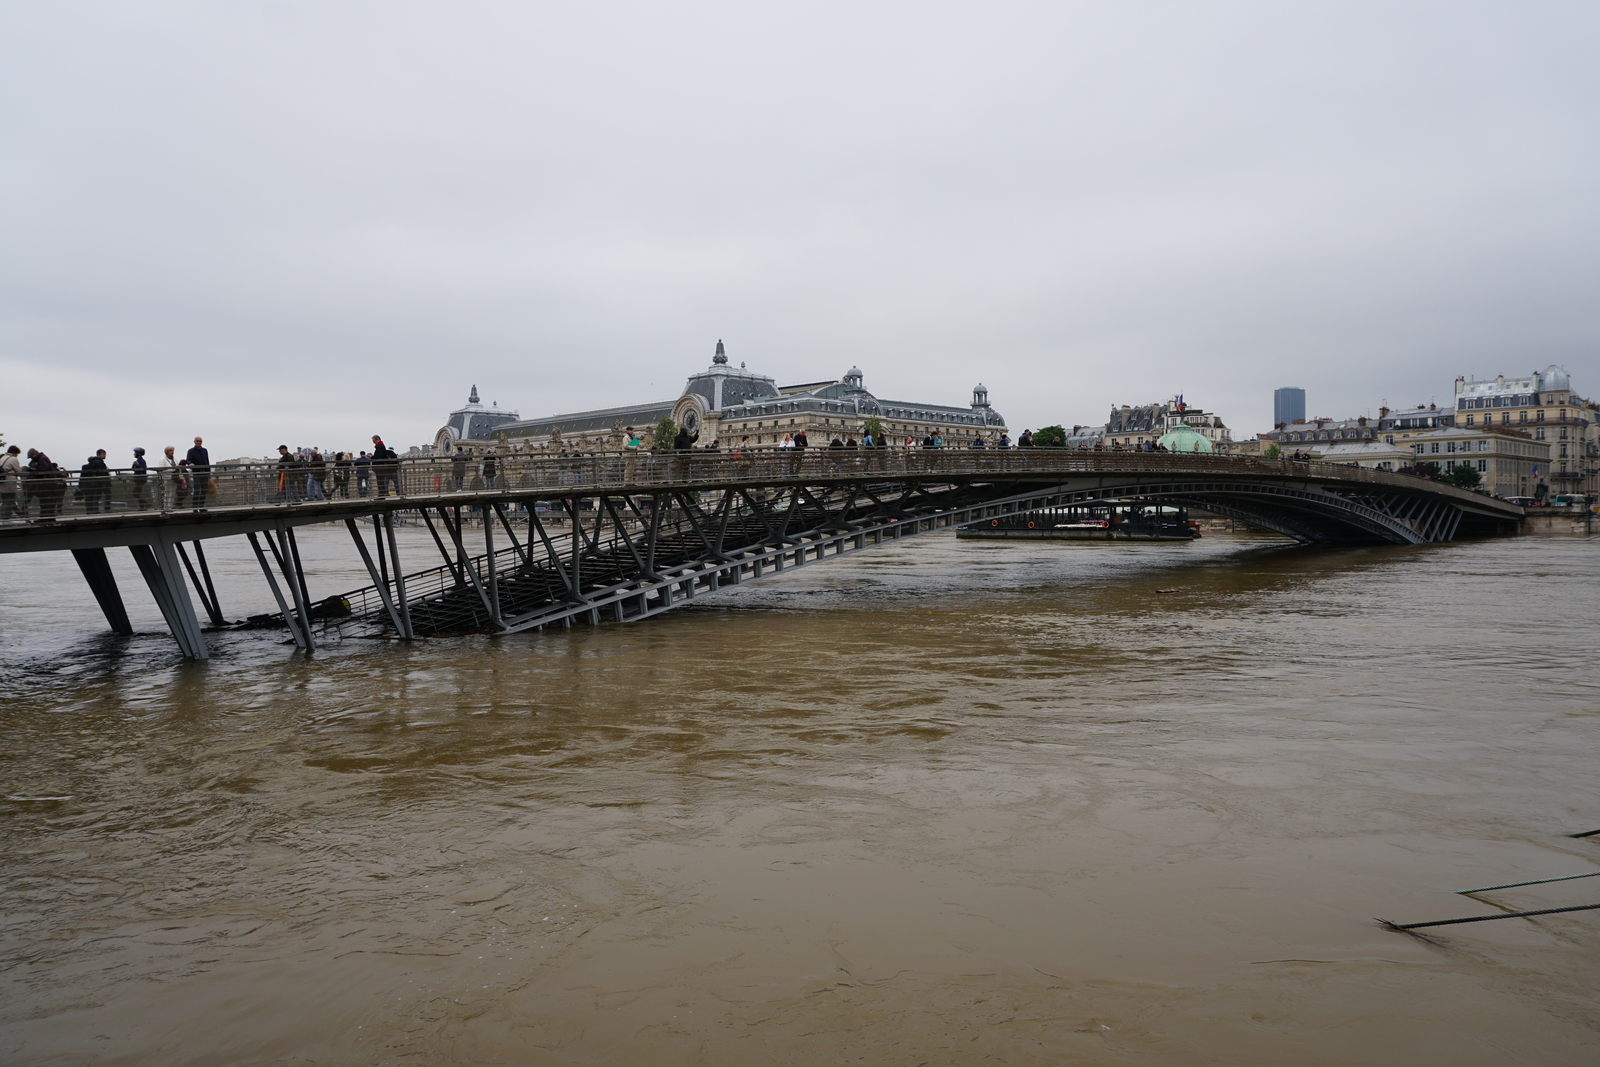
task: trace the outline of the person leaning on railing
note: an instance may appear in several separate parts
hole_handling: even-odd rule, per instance
[[[36,449],[29,449],[28,454],[28,495],[39,500],[39,518],[53,520],[59,515],[67,486],[67,471],[55,464],[48,455]]]

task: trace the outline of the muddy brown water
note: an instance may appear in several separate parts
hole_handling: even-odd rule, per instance
[[[182,664],[127,559],[113,556],[140,635],[108,637],[69,557],[0,557],[2,960],[0,1059],[9,1064],[628,1064],[1576,1065],[1600,1062],[1600,911],[1443,928],[1431,944],[1374,925],[1600,901],[1600,878],[1463,898],[1454,889],[1600,870],[1600,842],[1560,836],[1600,827],[1597,781],[1600,543],[1573,539],[1313,550],[1225,535],[1188,545],[995,544],[935,535],[751,584],[645,623],[496,639],[332,643],[308,661],[264,631],[213,635],[214,660]],[[359,562],[337,527],[303,534],[316,596],[360,585]],[[268,610],[271,598],[241,545],[211,547],[229,615]]]

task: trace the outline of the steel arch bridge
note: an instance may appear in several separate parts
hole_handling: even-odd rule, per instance
[[[510,457],[500,485],[454,487],[448,460],[403,462],[391,473],[394,495],[306,500],[273,467],[215,472],[205,498],[186,501],[172,493],[147,510],[111,510],[0,526],[0,552],[71,550],[114,631],[132,632],[104,550],[128,546],[185,656],[206,658],[206,642],[188,590],[192,586],[214,627],[226,624],[202,550],[205,539],[246,536],[296,644],[310,652],[325,628],[410,639],[438,634],[499,633],[648,618],[722,588],[933,531],[1049,507],[1108,500],[1187,505],[1236,518],[1305,543],[1366,542],[1413,544],[1516,531],[1523,508],[1426,479],[1335,465],[1212,455],[1031,450],[819,450],[730,454],[702,452],[656,456]],[[333,597],[313,598],[293,532],[302,525],[343,521],[373,583]],[[439,552],[439,563],[419,571],[404,568],[393,526],[399,514],[417,515]]]

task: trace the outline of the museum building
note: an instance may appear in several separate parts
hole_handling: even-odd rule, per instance
[[[860,438],[867,420],[877,416],[891,444],[938,434],[948,447],[969,447],[978,436],[989,445],[1007,430],[1003,417],[989,405],[987,390],[981,383],[975,387],[969,407],[883,399],[866,390],[862,371],[854,366],[839,379],[779,386],[774,379],[729,362],[723,342],[718,340],[711,367],[689,377],[680,397],[658,402],[564,413],[537,419],[498,418],[500,409],[485,409],[478,401],[475,385],[468,405],[452,413],[448,422],[434,435],[433,452],[437,455],[451,454],[458,446],[476,450],[499,447],[525,451],[596,451],[622,448],[624,428],[631,426],[643,434],[646,447],[652,446],[651,433],[664,415],[697,436],[696,446],[703,448],[716,441],[727,450],[748,436],[750,445],[772,447],[803,428],[813,447],[826,446],[834,436]]]

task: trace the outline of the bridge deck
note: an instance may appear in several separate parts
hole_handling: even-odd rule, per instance
[[[1368,488],[1426,495],[1491,518],[1518,522],[1526,512],[1517,505],[1422,478],[1333,464],[1221,455],[1055,450],[859,450],[809,449],[802,452],[765,450],[743,454],[696,452],[674,455],[598,454],[580,457],[506,456],[492,489],[474,477],[458,492],[451,462],[445,459],[401,460],[389,481],[375,473],[369,495],[360,496],[354,483],[338,493],[331,467],[323,491],[335,498],[308,499],[304,467],[284,474],[271,466],[216,470],[185,488],[153,469],[140,493],[132,471],[114,471],[101,483],[86,483],[77,475],[60,483],[60,513],[47,521],[37,515],[51,488],[30,479],[24,486],[34,513],[29,521],[0,524],[0,553],[152,543],[175,535],[184,540],[229,535],[406,509],[550,500],[611,494],[643,494],[791,484],[832,485],[877,482],[968,482],[991,479],[1037,483],[1063,477],[1106,476],[1112,483],[1150,475],[1261,480],[1353,490]]]
[[[187,485],[153,472],[143,483],[123,471],[96,481],[29,481],[31,504],[46,515],[0,525],[0,552],[71,550],[113,630],[129,633],[126,613],[104,550],[127,546],[186,657],[206,658],[208,648],[188,590],[191,586],[214,625],[224,625],[202,545],[209,538],[242,534],[248,539],[287,628],[301,649],[314,650],[318,628],[347,613],[368,630],[409,638],[435,633],[494,632],[646,618],[718,588],[934,530],[1036,509],[1110,500],[1176,503],[1237,517],[1305,542],[1360,540],[1413,544],[1512,529],[1525,513],[1518,506],[1424,479],[1337,465],[1197,454],[1107,453],[1046,450],[827,450],[504,458],[494,485],[457,480],[450,460],[413,460],[374,470],[370,495],[328,478],[335,500],[306,485],[304,468],[285,473],[268,466],[188,475]],[[313,597],[293,533],[298,526],[343,520],[373,584],[321,602]],[[395,512],[413,511],[427,524],[443,563],[422,571],[404,569],[394,531]],[[468,551],[464,517],[481,518],[482,551]],[[509,509],[522,506],[526,533],[518,538]],[[373,545],[356,520],[371,518]]]

